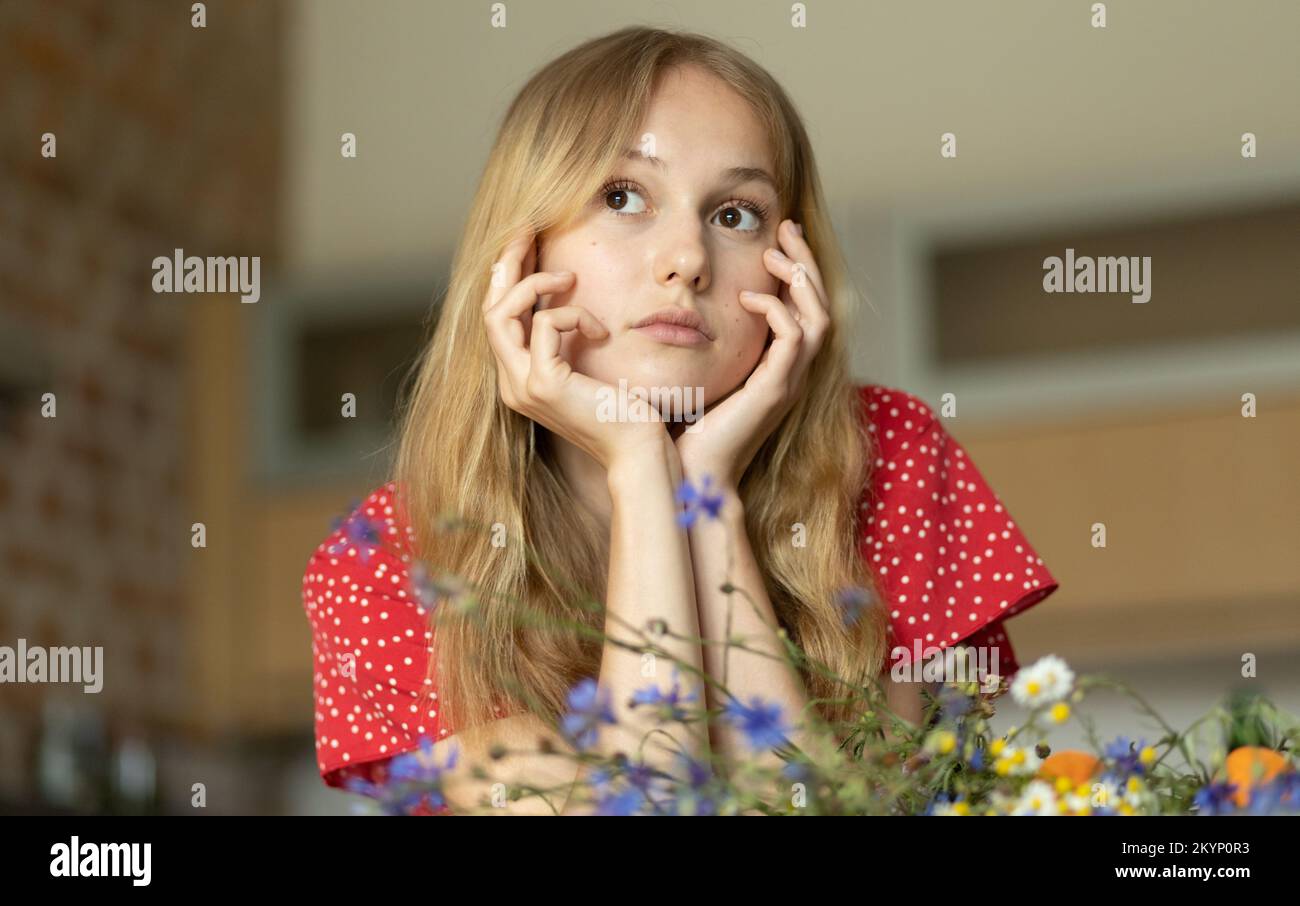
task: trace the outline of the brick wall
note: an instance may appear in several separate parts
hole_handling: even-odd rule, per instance
[[[0,685],[0,800],[28,802],[36,782],[41,727],[49,702],[67,703],[100,720],[109,740],[130,732],[165,746],[189,707],[183,669],[184,572],[194,514],[183,497],[183,342],[186,296],[153,294],[151,260],[181,247],[190,255],[261,255],[264,281],[276,258],[282,8],[273,2],[209,2],[206,28],[192,28],[189,2],[42,2],[0,3],[0,355],[10,350],[15,364],[1,371],[0,417],[0,645],[103,645],[106,685],[98,696],[58,686]],[[57,418],[41,418],[39,394],[57,393]],[[41,157],[41,135],[57,136],[57,158]]]

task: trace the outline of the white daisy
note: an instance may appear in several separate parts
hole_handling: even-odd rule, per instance
[[[1069,811],[1073,813],[1080,813],[1092,810],[1092,804],[1088,796],[1081,795],[1072,792],[1065,795],[1063,799]]]
[[[1001,757],[1007,759],[1010,764],[1010,774],[1014,775],[1029,776],[1035,775],[1043,762],[1033,746],[1018,747],[1014,746],[1007,746]]]
[[[1090,801],[1093,808],[1116,808],[1122,800],[1122,794],[1118,786],[1112,781],[1108,779],[1095,782],[1093,786],[1093,793]]]
[[[1027,785],[1011,813],[1013,815],[1046,816],[1056,816],[1060,814],[1055,792],[1051,785],[1044,781],[1036,780]]]
[[[1023,706],[1033,708],[1059,701],[1067,696],[1073,688],[1074,675],[1064,660],[1054,655],[1047,655],[1017,673],[1010,690],[1017,703]]]

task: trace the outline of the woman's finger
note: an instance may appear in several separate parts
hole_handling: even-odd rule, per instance
[[[532,335],[530,341],[531,373],[541,377],[552,377],[557,370],[568,371],[568,366],[560,356],[561,334],[577,329],[593,340],[608,336],[608,330],[585,308],[574,304],[540,311],[534,314]]]
[[[523,271],[525,259],[533,242],[532,236],[526,231],[522,231],[508,243],[501,256],[492,266],[489,288],[483,307],[484,312],[490,309],[498,302],[526,275]]]
[[[762,361],[771,366],[772,380],[781,382],[783,388],[787,386],[795,368],[800,362],[804,336],[803,331],[783,302],[776,296],[745,291],[740,294],[740,304],[750,312],[764,314],[773,333],[773,339]]]
[[[570,272],[538,272],[524,278],[512,287],[499,302],[484,313],[484,321],[490,343],[500,359],[509,366],[517,378],[526,373],[529,352],[525,347],[526,334],[521,316],[532,309],[539,295],[560,292],[573,283],[574,275]]]
[[[771,272],[782,281],[781,292],[784,301],[788,301],[788,309],[805,331],[811,332],[818,340],[829,324],[829,318],[824,303],[805,271],[802,275],[803,264],[777,259],[770,253],[765,259]]]
[[[785,221],[778,230],[777,237],[786,257],[796,263],[803,265],[808,280],[814,285],[823,304],[826,300],[825,286],[810,245],[800,231],[795,228],[793,221]]]

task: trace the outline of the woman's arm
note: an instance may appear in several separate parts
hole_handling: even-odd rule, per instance
[[[712,679],[722,683],[746,706],[755,696],[768,705],[779,705],[784,721],[795,728],[789,740],[807,752],[815,743],[804,723],[804,715],[809,706],[807,693],[798,672],[785,660],[783,643],[776,633],[778,623],[745,529],[743,504],[733,486],[722,489],[724,503],[717,519],[698,518],[690,529],[689,538],[704,649],[705,669]],[[716,752],[731,769],[745,760],[777,768],[784,763],[773,751],[754,753],[741,729],[725,719],[715,721],[713,728]],[[711,690],[710,708],[725,706],[726,702],[715,698],[721,693]],[[725,645],[728,638],[741,640],[750,651]],[[737,589],[729,594],[721,590],[728,582]],[[728,575],[729,549],[732,567]]]
[[[699,639],[700,632],[690,549],[685,534],[677,521],[676,488],[680,481],[680,467],[672,441],[665,430],[661,444],[644,447],[641,453],[615,461],[606,472],[612,504],[604,647],[598,685],[609,693],[617,724],[602,729],[598,748],[607,755],[621,750],[631,758],[641,752],[646,764],[667,772],[673,768],[677,751],[697,760],[708,759],[708,737],[703,725],[670,724],[664,728],[674,739],[665,737],[650,708],[629,708],[633,693],[652,685],[666,692],[672,691],[674,668],[680,662],[678,685],[683,695],[696,694],[696,701],[704,701],[703,683],[698,674],[705,669]],[[637,645],[643,641],[636,633],[644,633],[655,620],[663,620],[669,631],[655,641],[676,663],[622,647],[618,642]]]
[[[703,683],[697,674],[704,670],[694,584],[688,540],[678,523],[674,492],[680,481],[680,467],[671,439],[665,431],[661,442],[643,445],[612,461],[606,473],[612,504],[604,644],[598,680],[600,694],[607,697],[617,723],[600,725],[594,743],[587,751],[609,757],[619,752],[656,770],[674,774],[677,752],[707,763],[708,737],[703,725],[658,724],[650,708],[633,709],[628,704],[637,691],[653,685],[668,693],[674,684],[673,668],[680,663],[677,685],[682,693],[704,701]],[[434,744],[435,762],[446,764],[452,745],[461,747],[456,766],[443,775],[443,796],[455,810],[472,810],[487,801],[496,806],[489,814],[587,814],[592,809],[571,792],[587,776],[568,741],[534,715],[523,714],[475,726]],[[668,656],[647,661],[645,654],[619,644],[641,647],[649,624],[661,619],[670,631],[656,642]],[[550,791],[546,800],[533,795],[513,802],[502,800],[500,782]],[[538,740],[545,739],[553,753],[540,751]],[[493,748],[505,749],[506,755],[492,759]],[[475,777],[476,768],[489,776]]]

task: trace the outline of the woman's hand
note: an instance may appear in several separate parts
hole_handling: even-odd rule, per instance
[[[739,302],[748,311],[764,314],[774,335],[771,343],[743,386],[709,410],[690,430],[682,432],[675,441],[687,479],[708,475],[725,488],[735,489],[754,455],[800,396],[809,365],[819,349],[829,324],[824,285],[810,248],[792,220],[781,223],[776,234],[787,254],[769,248],[764,254],[764,264],[782,283],[779,296],[742,291]]]
[[[483,308],[486,331],[497,361],[499,392],[506,405],[560,435],[592,456],[608,471],[612,464],[644,454],[661,455],[673,446],[662,421],[606,421],[599,419],[600,402],[616,392],[612,387],[574,370],[560,355],[561,334],[577,329],[594,341],[608,337],[608,330],[586,309],[576,305],[533,311],[540,295],[563,292],[572,287],[576,278],[571,272],[534,272],[537,257],[534,236],[524,233],[509,244],[493,269],[493,278]]]

